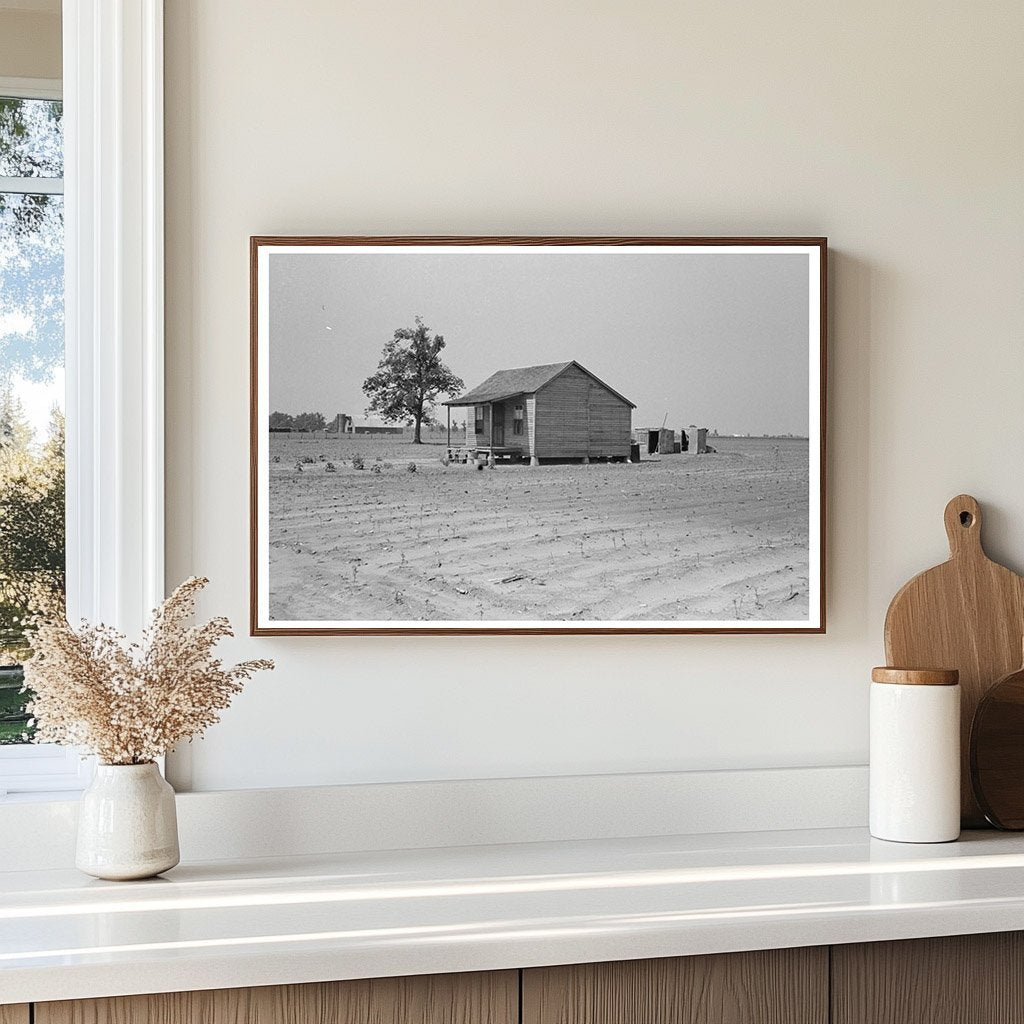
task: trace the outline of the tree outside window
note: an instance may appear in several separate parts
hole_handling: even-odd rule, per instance
[[[21,743],[31,738],[19,664],[31,651],[31,631],[26,622],[34,610],[63,605],[65,578],[63,371],[64,352],[63,295],[63,257],[64,243],[62,103],[53,100],[0,97],[0,744]]]

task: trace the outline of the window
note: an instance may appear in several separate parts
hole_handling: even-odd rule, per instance
[[[66,463],[59,498],[65,500],[68,544],[63,574],[69,618],[105,622],[137,637],[147,614],[164,595],[163,464],[163,114],[162,5],[159,0],[111,0],[102,4],[65,0],[63,30],[65,82],[0,78],[0,99],[50,101],[42,106],[4,105],[11,117],[26,110],[34,117],[49,110],[51,131],[41,134],[15,126],[1,138],[5,162],[0,174],[4,214],[0,221],[3,274],[29,275],[25,232],[12,229],[15,205],[38,223],[59,213],[66,226],[66,298],[40,284],[31,325],[23,314],[15,325],[38,357],[22,371],[47,378],[33,386],[67,392]],[[0,795],[80,790],[91,778],[92,763],[72,750],[38,744],[0,744]],[[0,328],[0,365],[14,381],[10,318]],[[58,339],[49,351],[59,353],[59,331],[47,333],[41,327],[56,324],[63,304],[63,372],[58,355],[46,363],[46,339]],[[27,384],[17,392],[25,404],[30,396],[45,425],[50,400]],[[65,144],[69,170],[66,183],[60,177]],[[7,726],[23,736],[25,722],[8,721]],[[0,300],[7,301],[8,283],[0,278]],[[55,492],[47,512],[57,522]],[[185,765],[176,780],[188,784]]]
[[[523,407],[521,404],[517,404],[514,408],[513,417],[513,431],[514,435],[523,435]]]
[[[63,604],[65,584],[64,430],[64,230],[62,101],[51,96],[4,95],[0,86],[0,747],[20,746],[31,739],[32,727],[26,711],[19,663],[31,650],[31,637],[25,628],[25,616],[42,602]],[[23,751],[5,751],[7,761]]]
[[[475,420],[474,433],[481,436],[485,431],[485,407],[481,405],[475,406]]]

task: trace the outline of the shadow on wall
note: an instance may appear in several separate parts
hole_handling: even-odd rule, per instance
[[[866,632],[876,636],[881,650],[882,622],[869,622],[869,553],[871,549],[871,526],[869,480],[872,430],[870,392],[872,356],[874,347],[872,310],[875,305],[892,308],[883,295],[887,282],[876,267],[840,250],[829,248],[827,388],[826,537],[826,593],[829,612],[829,636],[863,637]],[[836,508],[859,508],[860,514],[843,521],[841,538],[837,537]],[[852,491],[860,495],[859,500],[840,496]],[[884,612],[888,599],[879,604]]]

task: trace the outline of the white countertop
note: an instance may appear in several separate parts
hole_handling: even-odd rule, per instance
[[[1024,929],[1024,836],[992,832],[966,833],[959,843],[915,847],[874,841],[860,828],[542,843],[182,864],[159,880],[106,884],[66,870],[0,872],[0,1003],[558,964]]]

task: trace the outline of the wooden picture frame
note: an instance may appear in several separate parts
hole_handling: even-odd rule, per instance
[[[250,239],[250,629],[252,635],[646,634],[824,634],[827,330],[827,241],[824,237],[255,236]],[[443,418],[441,429],[413,425],[425,394]],[[627,326],[618,342],[609,333],[619,321]],[[359,417],[358,380],[368,409]]]

